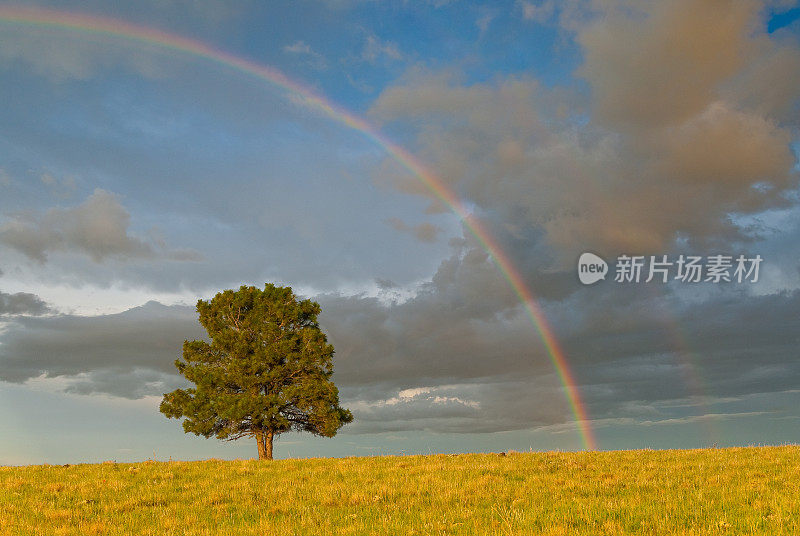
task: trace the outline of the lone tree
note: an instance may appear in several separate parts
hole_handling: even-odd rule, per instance
[[[320,305],[310,300],[298,300],[290,288],[267,284],[263,291],[253,287],[242,286],[238,291],[224,290],[209,301],[198,300],[197,307],[200,322],[207,331],[211,341],[184,341],[183,358],[175,361],[178,371],[197,387],[178,390],[165,394],[159,409],[169,418],[187,417],[183,422],[184,432],[227,440],[255,436],[260,460],[272,460],[273,437],[290,430],[307,431],[320,436],[333,437],[343,425],[352,421],[352,414],[339,406],[338,390],[330,379],[333,372],[332,358],[334,350],[317,324]]]

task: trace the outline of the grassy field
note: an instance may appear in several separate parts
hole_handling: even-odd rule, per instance
[[[771,534],[800,535],[800,446],[673,451],[623,451],[617,452],[492,454],[256,461],[157,462],[56,466],[0,467],[0,534],[31,535],[153,534],[307,535],[582,534]]]

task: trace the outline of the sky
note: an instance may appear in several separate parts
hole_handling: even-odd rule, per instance
[[[321,304],[320,324],[336,350],[333,379],[355,420],[331,439],[289,433],[276,439],[276,458],[491,451],[674,448],[799,443],[800,427],[800,6],[781,0],[587,0],[506,2],[326,0],[254,2],[144,0],[134,3],[52,1],[0,3],[0,464],[22,464],[256,457],[255,441],[224,442],[189,435],[157,411],[163,393],[187,385],[174,368],[183,341],[204,338],[194,305],[224,289],[279,283]],[[201,45],[205,53],[88,28],[112,21]],[[586,251],[608,262],[604,280],[582,284],[577,260]],[[698,283],[678,278],[680,255],[700,257],[706,271]],[[641,280],[618,280],[623,255],[647,260]],[[707,279],[709,258],[731,256],[730,281]],[[738,259],[761,259],[758,274],[738,280],[734,271]],[[671,262],[667,279],[646,280],[653,259]]]

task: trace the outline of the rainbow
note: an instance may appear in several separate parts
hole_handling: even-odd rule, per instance
[[[678,322],[665,322],[664,327],[664,332],[670,338],[675,354],[676,360],[684,369],[684,379],[688,386],[690,398],[700,409],[702,414],[709,416],[714,415],[708,405],[710,398],[704,381],[701,375],[697,373],[698,369],[696,365],[698,355],[692,351],[683,330]],[[719,445],[722,441],[722,436],[714,419],[710,418],[704,421],[705,425],[706,445]],[[676,311],[671,311],[672,316],[677,318]]]
[[[508,256],[488,231],[475,216],[471,214],[451,189],[440,179],[407,151],[382,135],[379,131],[364,120],[337,106],[275,69],[214,48],[200,41],[111,18],[30,7],[0,6],[0,22],[65,29],[118,38],[178,51],[210,61],[265,81],[297,97],[309,107],[320,111],[332,119],[357,131],[382,148],[422,183],[457,215],[485,250],[517,295],[526,313],[543,341],[550,359],[564,388],[585,449],[595,450],[597,446],[586,408],[582,401],[566,357],[533,294]]]

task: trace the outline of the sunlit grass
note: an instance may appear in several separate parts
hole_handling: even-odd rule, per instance
[[[0,467],[0,534],[29,535],[150,534],[154,535],[259,534],[296,535],[561,534],[765,534],[800,535],[800,446],[678,451],[626,451],[622,452],[491,454],[259,461],[156,462],[62,466]]]

